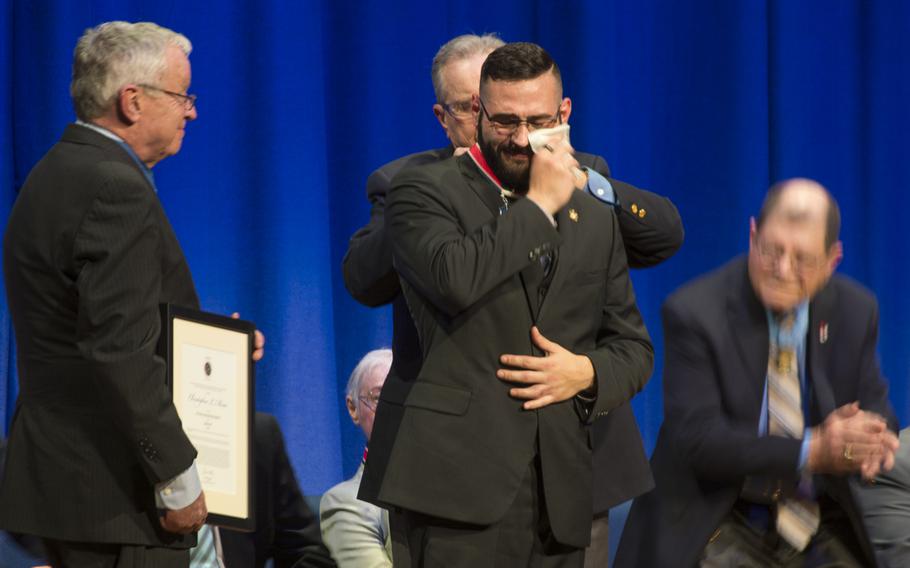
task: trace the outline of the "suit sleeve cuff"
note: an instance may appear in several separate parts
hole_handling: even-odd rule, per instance
[[[157,507],[161,509],[177,510],[187,507],[198,498],[202,491],[195,460],[189,468],[171,480],[159,483],[155,485]]]
[[[557,227],[557,223],[555,217],[544,209],[543,207],[533,200],[528,200],[533,202],[540,210],[546,216],[550,223],[554,228]]]
[[[585,167],[584,169],[588,179],[585,189],[589,194],[601,201],[614,207],[619,205],[616,195],[611,183],[606,178],[596,171],[591,168]]]

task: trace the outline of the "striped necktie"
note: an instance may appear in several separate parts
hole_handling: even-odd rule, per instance
[[[798,358],[794,345],[783,345],[777,336],[770,343],[768,370],[768,431],[770,435],[802,439],[804,430],[804,420],[801,399]],[[797,550],[801,551],[805,549],[812,537],[817,531],[819,523],[819,508],[816,502],[797,495],[780,501],[777,506],[776,528],[779,535]],[[780,332],[789,334],[796,315],[790,312],[779,319]]]
[[[214,530],[210,525],[206,524],[198,531],[197,538],[197,545],[190,550],[190,568],[220,568],[217,559],[217,555],[214,538]]]

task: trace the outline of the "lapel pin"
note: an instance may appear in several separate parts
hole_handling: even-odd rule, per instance
[[[570,220],[577,223],[579,219],[579,215],[577,211],[573,208],[574,209],[570,209],[568,213]]]
[[[819,340],[820,344],[825,344],[828,339],[828,322],[822,321],[819,327]]]

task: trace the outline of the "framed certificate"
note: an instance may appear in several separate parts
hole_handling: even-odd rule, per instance
[[[160,344],[167,361],[167,380],[184,430],[197,450],[196,465],[205,495],[208,512],[207,523],[245,531],[255,530],[254,505],[254,469],[252,453],[254,418],[254,365],[251,357],[254,347],[255,326],[251,322],[167,304],[162,306],[162,340]]]

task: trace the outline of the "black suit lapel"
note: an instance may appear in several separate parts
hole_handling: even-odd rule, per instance
[[[809,312],[810,320],[807,341],[807,371],[812,397],[812,410],[815,415],[811,417],[813,424],[820,422],[831,412],[836,408],[836,400],[827,373],[829,353],[829,336],[837,330],[834,290],[826,285],[810,303]]]
[[[754,411],[753,417],[757,418],[760,413],[768,362],[769,332],[766,311],[756,296],[748,276],[747,264],[743,262],[741,272],[736,275],[728,288],[729,292],[727,303],[731,324],[731,330],[735,337],[735,342],[746,373],[745,380],[748,390],[744,395],[750,402],[750,409]]]
[[[483,174],[478,168],[471,157],[466,153],[456,159],[463,178],[470,188],[478,198],[489,210],[492,216],[498,216],[500,213],[500,209],[503,205],[499,190],[492,181]]]
[[[559,297],[559,291],[563,285],[574,264],[574,255],[578,252],[575,244],[579,224],[582,220],[575,205],[576,199],[574,195],[568,204],[555,215],[558,229],[563,243],[557,248],[553,250],[554,258],[553,272],[547,293],[540,305],[539,317],[542,318],[547,307],[555,303],[555,298]]]
[[[494,217],[500,215],[503,204],[499,190],[493,182],[483,174],[470,156],[466,153],[456,158],[462,176],[466,183],[476,196],[487,208]],[[532,316],[532,321],[536,324],[539,315],[538,286],[540,279],[537,266],[532,263],[518,274],[524,290],[528,308]]]
[[[833,286],[827,285],[810,301],[810,319],[807,340],[807,372],[812,398],[810,422],[813,426],[822,422],[838,405],[827,370],[832,368],[831,358],[836,349],[838,331],[842,325],[850,325],[846,322],[841,322],[839,316],[837,292]],[[866,561],[864,565],[873,565],[874,551],[870,548],[869,539],[858,504],[845,478],[817,474],[813,478],[818,491],[823,490],[830,494],[845,511],[856,534]]]
[[[538,269],[533,264],[520,272],[519,277],[523,286],[528,308],[531,314],[533,324],[537,326],[540,313],[540,303],[538,299],[540,278]]]

